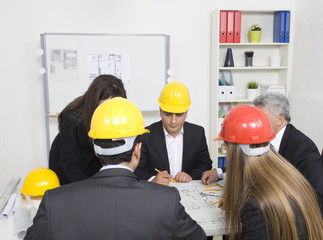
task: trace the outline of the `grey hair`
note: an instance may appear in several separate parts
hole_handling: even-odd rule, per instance
[[[291,121],[289,110],[290,109],[288,100],[283,94],[275,92],[271,92],[269,93],[265,93],[258,96],[253,100],[253,104],[256,106],[260,106],[265,107],[267,111],[271,112],[274,116],[283,115],[286,121],[289,122]]]

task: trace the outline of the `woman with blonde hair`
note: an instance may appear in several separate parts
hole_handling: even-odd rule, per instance
[[[223,203],[222,208],[225,212],[226,225],[230,233],[230,239],[275,239],[288,240],[307,239],[314,240],[323,239],[323,222],[315,193],[311,186],[301,173],[271,147],[270,142],[275,136],[268,118],[263,112],[254,107],[241,105],[231,109],[225,117],[220,135],[216,140],[224,140],[226,148],[227,164],[225,184],[223,194]]]

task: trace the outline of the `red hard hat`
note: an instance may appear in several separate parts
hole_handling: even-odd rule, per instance
[[[275,138],[275,134],[272,128],[270,121],[266,115],[260,110],[254,107],[245,105],[240,105],[230,109],[225,118],[223,122],[222,128],[219,137],[213,140],[222,140],[233,143],[246,144],[255,144],[268,142]]]

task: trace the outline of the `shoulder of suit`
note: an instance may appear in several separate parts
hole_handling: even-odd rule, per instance
[[[184,125],[184,129],[187,128],[192,129],[203,130],[204,132],[204,127],[201,126],[193,123],[187,122],[185,122]]]
[[[160,119],[160,121],[152,123],[152,124],[146,127],[148,129],[152,132],[159,130],[162,126],[162,122]]]
[[[296,143],[307,142],[307,144],[310,144],[315,145],[315,143],[309,137],[299,130],[294,126],[292,124],[288,124],[285,132],[288,131],[289,139],[291,141]]]
[[[289,131],[291,136],[295,137],[297,136],[303,138],[308,138],[304,133],[299,130],[294,126],[292,124],[288,124],[286,127],[286,131],[289,127],[289,130],[287,131]]]

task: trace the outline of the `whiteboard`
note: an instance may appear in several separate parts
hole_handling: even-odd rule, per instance
[[[168,78],[167,71],[169,68],[169,36],[164,34],[95,34],[45,33],[41,35],[41,44],[43,52],[42,56],[45,105],[45,109],[47,116],[57,115],[69,103],[77,97],[83,95],[92,81],[97,75],[104,74],[111,74],[120,78],[124,83],[128,99],[135,103],[139,107],[141,111],[158,111],[159,107],[157,99]]]

